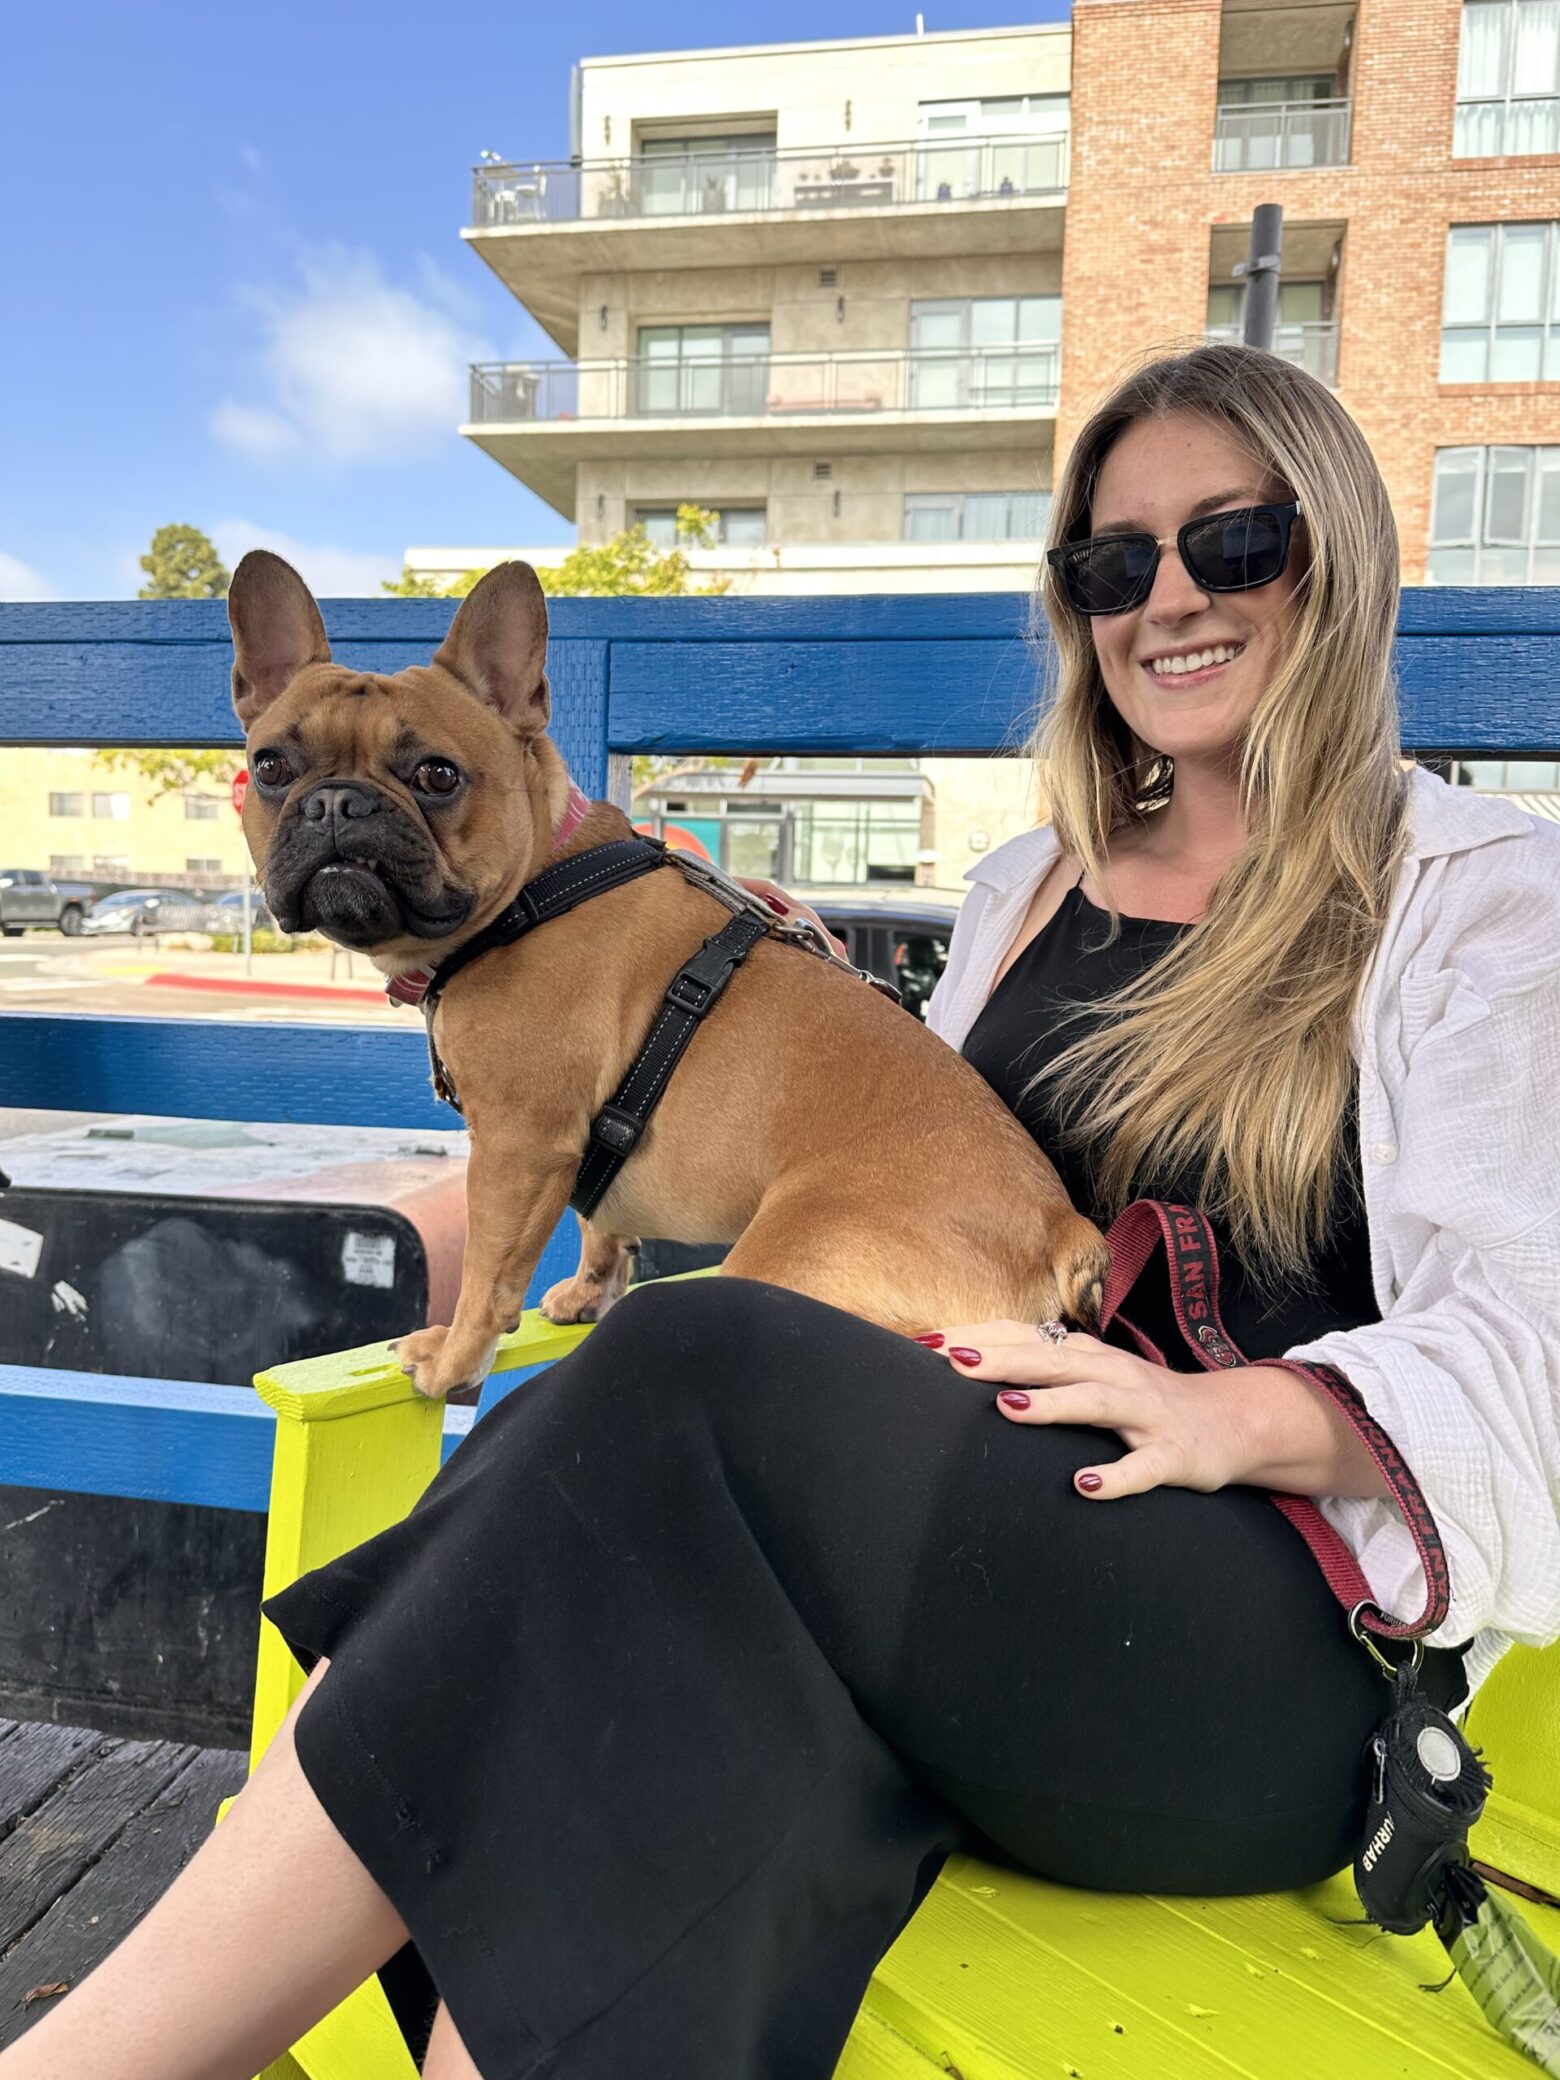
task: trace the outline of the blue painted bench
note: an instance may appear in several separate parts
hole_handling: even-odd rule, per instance
[[[880,1969],[840,2072],[850,2080],[956,2071],[967,2080],[1032,2080],[1040,2074],[1501,2074],[1530,2070],[1488,2033],[1458,1986],[1433,2005],[1417,1985],[1441,1970],[1432,1938],[1395,1943],[1327,1918],[1354,1911],[1346,1881],[1276,1901],[1144,1901],[1071,1894],[960,1860]],[[551,656],[557,737],[585,789],[623,799],[634,752],[974,754],[1020,746],[1037,685],[1019,596],[554,602]],[[10,1483],[266,1511],[277,1478],[268,1557],[269,1587],[407,1506],[472,1418],[417,1403],[378,1349],[280,1368],[264,1379],[265,1402],[215,1387],[0,1367],[0,1473]],[[4,1014],[0,1024],[0,1105],[424,1129],[459,1124],[430,1094],[422,1032],[266,1025],[264,1030],[171,1020]],[[217,603],[0,604],[0,740],[13,744],[233,744],[225,615]],[[1404,596],[1398,645],[1406,748],[1422,756],[1553,756],[1560,743],[1560,591],[1420,590]],[[1482,1846],[1491,1861],[1560,1888],[1560,1659],[1517,1651],[1474,1707],[1503,1787]],[[325,604],[326,623],[343,662],[385,671],[427,657],[449,626],[446,603],[384,600]],[[408,2070],[397,2039],[332,2038],[329,2023],[273,2070],[365,2080]],[[310,1489],[354,1493],[330,1471],[366,1423],[387,1471],[370,1495],[325,1522],[293,1504]],[[274,1636],[262,1661],[256,1736],[267,1739],[297,1681]],[[505,1348],[494,1392],[565,1346],[533,1318]],[[573,1236],[565,1232],[545,1254],[531,1296],[573,1266]],[[383,2012],[355,2026],[384,2031]]]

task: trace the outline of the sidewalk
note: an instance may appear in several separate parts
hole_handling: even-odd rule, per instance
[[[155,987],[286,998],[328,1000],[386,1006],[383,976],[366,957],[337,949],[303,950],[288,954],[253,954],[247,976],[243,955],[175,948],[141,950],[122,945],[99,949],[83,948],[82,970],[93,975]]]

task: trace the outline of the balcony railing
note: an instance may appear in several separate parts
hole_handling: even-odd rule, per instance
[[[830,353],[687,357],[678,360],[643,357],[584,361],[480,364],[471,368],[470,420],[478,424],[550,423],[617,418],[774,417],[820,412],[859,414],[895,410],[999,410],[1053,412],[1059,395],[1059,348],[1052,344],[929,350],[861,350]]]
[[[1351,100],[1341,98],[1324,101],[1258,103],[1218,107],[1216,114],[1213,171],[1218,172],[1290,169],[1348,164],[1350,141]]]
[[[1055,195],[1065,191],[1068,175],[1068,134],[1022,135],[929,140],[884,146],[700,151],[599,161],[485,165],[474,169],[472,223],[477,229],[590,219],[677,217],[726,213],[926,205]]]
[[[1329,387],[1336,387],[1338,347],[1338,320],[1312,322],[1280,324],[1275,327],[1272,351],[1282,358],[1304,369]],[[1244,335],[1240,325],[1209,325],[1205,336],[1211,341],[1240,342]]]

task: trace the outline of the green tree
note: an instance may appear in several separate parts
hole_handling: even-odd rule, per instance
[[[676,522],[677,546],[663,551],[651,544],[643,526],[637,524],[600,545],[575,547],[557,566],[537,570],[541,590],[551,596],[659,596],[723,594],[730,582],[721,578],[705,586],[692,586],[688,549],[714,547],[719,514],[688,503],[678,506]],[[398,581],[383,581],[383,591],[394,596],[416,598],[465,597],[485,573],[482,569],[465,572],[447,586],[404,568]]]
[[[203,781],[226,791],[245,760],[242,749],[180,749],[164,747],[112,747],[99,750],[94,761],[112,769],[135,771],[152,784],[152,798],[185,791]]]
[[[161,527],[154,533],[149,552],[139,558],[140,567],[148,576],[148,582],[140,588],[139,599],[205,599],[226,597],[230,576],[208,536],[195,527],[174,524]]]

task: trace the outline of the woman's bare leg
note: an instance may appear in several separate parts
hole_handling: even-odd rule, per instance
[[[422,2070],[423,2080],[481,2080],[481,2076],[457,2031],[445,2004],[440,2002]]]
[[[297,1711],[326,1671],[321,1663],[233,1807],[163,1897],[97,1969],[0,2059],[0,2080],[239,2080],[250,2080],[400,1948],[408,1934],[397,1913],[331,1823],[302,1773],[292,1737]]]

